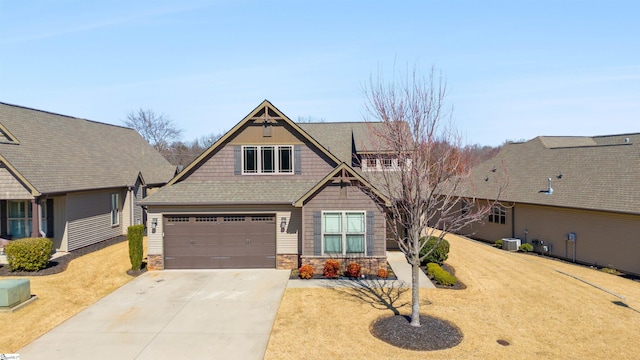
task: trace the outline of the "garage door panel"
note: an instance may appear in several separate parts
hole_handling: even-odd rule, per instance
[[[183,269],[192,268],[202,269],[207,268],[274,268],[276,263],[275,259],[276,245],[276,228],[275,215],[233,215],[194,215],[166,216],[164,222],[165,268]]]

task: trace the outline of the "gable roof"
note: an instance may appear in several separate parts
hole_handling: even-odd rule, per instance
[[[291,120],[266,99],[264,101],[213,144],[172,179],[166,185],[172,185],[182,179],[185,175],[189,174],[204,162],[209,156],[212,153],[222,146],[249,122],[254,120],[258,120],[269,117],[278,119],[283,121],[290,126],[311,144],[318,148],[318,149],[338,165],[341,161],[322,144],[312,137],[297,124]]]
[[[343,162],[332,171],[324,178],[314,186],[310,189],[295,202],[293,206],[301,207],[306,200],[310,198],[313,194],[339,174],[341,172],[343,172],[351,178],[357,180],[366,187],[370,189],[379,198],[383,201],[386,206],[390,206],[390,200],[384,195],[376,189],[365,179],[361,176],[345,163]]]
[[[175,169],[133,129],[22,107],[0,102],[0,127],[6,138],[15,141],[0,141],[0,160],[22,181],[29,187],[33,195],[134,185],[141,172],[148,184],[162,184],[172,177]]]
[[[502,178],[506,177],[508,184],[502,191],[500,200],[512,202],[627,213],[640,214],[640,136],[628,136],[614,135],[589,138],[559,137],[538,137],[526,142],[508,144],[493,158],[475,167],[471,173],[476,192],[474,197],[492,199],[497,193]],[[549,177],[551,180],[552,194],[547,194]],[[630,137],[635,140],[627,142],[623,140]]]

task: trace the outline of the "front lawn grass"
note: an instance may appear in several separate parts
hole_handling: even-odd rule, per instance
[[[72,316],[134,278],[125,273],[131,267],[128,254],[128,243],[125,241],[82,256],[71,261],[65,271],[57,274],[45,276],[31,276],[19,277],[30,279],[31,293],[38,296],[38,300],[13,313],[0,313],[0,329],[3,329],[0,338],[0,353],[14,353],[23,347]],[[0,277],[0,279],[15,278],[17,277]]]
[[[468,288],[461,290],[439,289],[420,289],[421,312],[448,321],[459,328],[463,335],[462,343],[450,349],[427,352],[400,349],[375,338],[370,331],[371,326],[379,317],[394,315],[394,309],[405,315],[410,313],[410,291],[401,293],[394,306],[375,304],[374,297],[347,293],[348,289],[286,289],[273,329],[265,359],[299,358],[444,359],[637,359],[640,348],[638,333],[640,326],[640,283],[591,269],[538,256],[507,252],[456,236],[446,236],[452,247],[447,262],[456,269],[456,275]],[[622,299],[559,271],[575,276],[623,297]]]

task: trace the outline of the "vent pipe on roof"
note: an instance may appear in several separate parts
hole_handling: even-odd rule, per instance
[[[552,183],[552,179],[550,178],[548,178],[548,187],[547,194],[553,194]]]
[[[627,145],[630,141],[630,138],[626,137],[624,140],[626,144],[627,142]]]

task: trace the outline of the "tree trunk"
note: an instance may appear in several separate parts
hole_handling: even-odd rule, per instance
[[[417,265],[416,263],[412,264],[412,302],[411,325],[417,327],[421,326],[420,321],[420,313],[419,290],[419,271],[421,271],[418,261]]]

